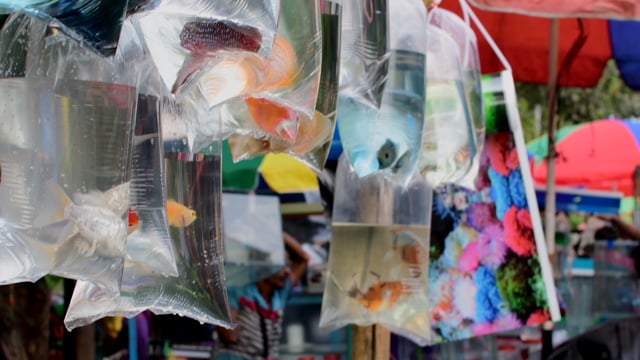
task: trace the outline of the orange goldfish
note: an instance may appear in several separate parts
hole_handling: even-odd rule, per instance
[[[136,230],[138,226],[139,222],[139,218],[136,212],[129,208],[128,211],[128,233],[130,234]]]
[[[349,293],[349,295],[370,311],[375,311],[389,309],[398,299],[402,295],[407,292],[408,288],[402,281],[380,281],[371,286],[364,292],[361,292],[358,288],[353,288]]]
[[[265,58],[254,53],[246,52],[221,55],[214,53],[199,53],[189,55],[178,75],[172,91],[176,93],[179,87],[187,83],[193,75],[206,67],[207,63],[212,62],[213,66],[204,72],[198,81],[203,95],[209,106],[215,106],[233,97],[250,92],[259,92],[279,88],[287,88],[292,86],[296,75],[299,70],[296,53],[290,43],[284,38],[277,36],[270,54]]]
[[[298,115],[296,111],[285,106],[276,103],[270,100],[264,98],[246,97],[244,101],[251,116],[255,124],[262,130],[268,133],[279,136],[286,141],[292,143],[296,140],[298,124]]]
[[[168,221],[170,226],[179,227],[186,227],[190,225],[197,219],[197,215],[195,211],[173,200],[168,199],[166,202],[166,206]]]
[[[228,139],[229,147],[234,161],[239,161],[245,158],[246,154],[250,154],[254,156],[265,154],[269,152],[281,152],[299,156],[307,153],[328,140],[333,135],[333,124],[329,118],[316,110],[313,119],[306,116],[301,116],[298,122],[298,126],[295,143],[291,144],[284,141],[272,141],[266,136],[258,138],[249,135],[233,134]]]

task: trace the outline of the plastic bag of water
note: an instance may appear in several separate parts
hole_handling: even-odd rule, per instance
[[[225,264],[225,273],[228,287],[233,286],[239,287],[254,283],[266,278],[282,269],[285,265],[285,251],[283,239],[279,197],[275,196],[234,193],[224,193],[222,198],[224,234]]]
[[[420,0],[402,0],[398,1],[371,1],[375,8],[364,7],[358,10],[357,5],[345,6],[345,24],[343,34],[341,87],[338,103],[338,126],[344,151],[356,174],[361,177],[381,172],[401,182],[408,181],[415,170],[423,132],[425,96],[426,13]],[[360,26],[356,40],[352,41],[354,35],[349,33],[354,17],[359,21]],[[373,33],[372,31],[388,28],[388,37],[381,31]],[[387,22],[387,26],[375,26],[375,22]],[[357,14],[349,14],[347,9],[362,11]],[[383,51],[382,44],[386,44],[387,52]]]
[[[316,107],[320,82],[323,44],[319,0],[304,2],[288,0],[283,3],[274,50],[267,58],[268,63],[263,74],[265,81],[245,93],[226,102],[221,106],[220,113],[225,128],[233,129],[233,133],[229,138],[229,145],[234,161],[250,158],[270,152],[280,152],[299,157],[330,141],[334,128],[332,119]],[[314,159],[306,158],[311,166],[321,167],[326,159]],[[205,99],[209,93],[204,93]]]
[[[88,324],[100,318],[108,316],[133,316],[148,309],[157,314],[176,314],[211,324],[230,327],[231,323],[224,278],[221,208],[221,142],[213,142],[200,153],[188,153],[186,140],[165,136],[164,119],[191,114],[186,108],[190,105],[177,103],[169,97],[159,100],[159,113],[154,114],[162,119],[162,141],[164,153],[163,166],[163,183],[166,199],[166,215],[177,267],[178,276],[169,276],[145,264],[146,260],[128,258],[125,265],[120,295],[116,297],[105,292],[103,288],[89,282],[78,282],[64,324],[70,329]]]
[[[43,15],[15,13],[7,21],[0,36],[2,86],[0,91],[4,92],[0,106],[7,118],[0,126],[0,165],[3,171],[0,181],[0,216],[7,225],[4,229],[16,229],[15,234],[3,233],[11,240],[23,239],[34,257],[47,260],[37,263],[25,263],[18,278],[2,278],[3,283],[37,279],[48,272],[59,276],[94,281],[112,293],[117,293],[121,278],[127,230],[126,214],[129,206],[129,188],[133,122],[137,99],[138,67],[134,64],[122,64],[113,59],[107,59],[84,42],[77,40],[79,36],[56,20]]]
[[[429,303],[427,294],[431,203],[432,194],[431,189],[423,178],[416,172],[406,187],[398,185],[381,174],[361,178],[351,169],[346,156],[342,155],[339,160],[336,178],[329,266],[324,290],[320,326],[330,331],[349,324],[364,326],[379,324],[420,344],[427,344],[430,339],[430,319],[428,311]]]
[[[423,150],[420,167],[423,174],[434,187],[445,182],[457,182],[472,189],[484,140],[485,127],[477,40],[471,27],[455,14],[444,9],[434,8],[428,13],[428,38],[429,54],[427,58],[427,116],[425,120],[425,135],[423,141]]]
[[[160,72],[166,87],[176,94],[185,82],[198,76],[205,64],[212,59],[223,59],[228,57],[227,51],[238,51],[255,53],[265,57],[271,53],[277,27],[280,8],[280,0],[161,0],[150,3],[131,17],[144,40],[148,51]]]

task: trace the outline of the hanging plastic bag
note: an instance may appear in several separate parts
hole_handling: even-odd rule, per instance
[[[246,94],[226,102],[220,109],[224,127],[235,129],[229,140],[230,149],[234,162],[270,152],[283,152],[295,156],[303,155],[330,141],[334,127],[333,121],[328,115],[316,110],[321,73],[322,53],[322,38],[319,0],[304,2],[289,0],[283,3],[277,36],[290,44],[290,50],[283,54],[290,57],[281,62],[287,70],[282,72],[279,67],[275,69],[283,76],[277,86]],[[309,160],[316,166],[322,165],[325,159]]]
[[[427,96],[427,116],[425,127],[435,132],[435,145],[426,135],[422,146],[429,149],[437,148],[437,165],[433,164],[433,159],[426,160],[421,170],[433,186],[445,182],[465,182],[468,186],[476,175],[472,169],[476,168],[484,139],[484,121],[479,59],[476,36],[470,25],[455,14],[441,8],[433,8],[428,15],[428,40],[431,58],[428,57]]]
[[[85,0],[63,1],[37,0],[0,0],[0,14],[7,14],[24,9],[53,17],[73,31],[77,38],[75,39],[85,41],[105,56],[114,55],[118,42],[122,23],[127,13],[127,0]]]
[[[367,56],[361,55],[376,52],[366,47],[369,42],[385,42],[383,34],[363,33],[370,38],[365,41],[348,41],[346,32],[349,28],[345,27],[343,52],[342,56],[344,63],[344,87],[340,93],[338,107],[338,125],[344,152],[358,176],[363,177],[380,171],[402,182],[409,179],[415,170],[422,138],[424,120],[425,94],[426,14],[423,3],[418,0],[389,1],[387,9],[384,1],[372,1],[374,8],[365,7],[357,10],[364,11],[365,15],[380,14],[380,17],[361,16],[360,20],[364,21],[362,28],[367,29],[371,27],[370,22],[385,21],[384,14],[388,13],[389,34],[388,43],[388,53],[382,58],[374,59],[369,66],[364,66],[365,74],[352,71],[352,62],[366,63]],[[348,14],[347,9],[356,10],[357,6],[353,8],[345,7],[345,26],[348,18],[352,21],[354,14]],[[364,79],[371,79],[364,82],[354,81],[353,76],[360,76]],[[383,87],[380,82],[386,78],[386,82]],[[387,62],[386,66],[379,61]],[[355,82],[357,86],[350,85]],[[378,97],[380,102],[376,104]]]
[[[133,120],[137,97],[138,67],[134,64],[122,65],[105,58],[83,42],[78,41],[78,36],[59,22],[47,16],[15,13],[7,21],[0,37],[0,48],[2,52],[2,74],[8,78],[1,80],[6,94],[1,105],[7,117],[0,130],[5,182],[0,180],[0,214],[9,226],[20,230],[19,237],[36,241],[30,249],[45,248],[48,261],[40,263],[28,273],[33,281],[46,272],[65,277],[95,281],[114,294],[118,292],[122,269],[127,230],[126,214],[129,203],[130,157]]]
[[[338,92],[339,88],[340,66],[341,33],[342,21],[342,1],[327,1],[321,2],[323,6],[321,10],[322,45],[322,55],[320,81],[316,106],[316,114],[326,117],[331,122],[331,135],[327,138],[322,137],[317,141],[318,145],[314,144],[315,148],[305,154],[299,154],[312,145],[300,146],[300,143],[295,147],[298,157],[304,162],[319,173],[323,170],[330,150],[336,122]]]
[[[225,265],[225,271],[227,287],[239,287],[257,282],[274,274],[285,266],[285,251],[283,243],[282,225],[279,198],[275,196],[270,196],[250,194],[224,193],[222,198],[224,233]]]
[[[161,75],[166,87],[175,95],[184,83],[200,75],[203,68],[209,61],[217,59],[223,60],[237,52],[245,52],[256,53],[264,57],[271,53],[278,23],[278,16],[280,9],[280,0],[259,0],[255,1],[243,0],[199,0],[195,1],[183,0],[160,0],[149,4],[131,17],[145,41],[146,47]]]
[[[86,281],[77,283],[64,324],[70,329],[88,324],[105,316],[121,316],[132,317],[147,309],[157,314],[178,314],[206,323],[230,327],[231,321],[224,280],[221,208],[221,142],[213,142],[199,154],[182,151],[187,149],[186,139],[171,138],[165,137],[164,121],[168,118],[189,115],[190,104],[178,103],[168,97],[162,100],[158,115],[162,119],[164,158],[164,186],[166,190],[166,204],[167,216],[178,272],[176,277],[167,276],[140,262],[126,261],[120,295],[116,297],[106,294],[102,288]]]
[[[362,179],[351,169],[346,156],[342,155],[339,160],[336,176],[331,243],[328,270],[323,299],[320,327],[331,330],[351,324],[365,326],[375,324],[380,324],[399,334],[410,338],[420,344],[426,344],[430,339],[430,318],[425,309],[429,308],[428,288],[429,236],[430,229],[431,189],[423,178],[416,173],[406,186],[398,185],[381,174]]]
[[[418,163],[421,172],[432,186],[438,186],[446,182],[455,182],[465,176],[470,170],[476,150],[476,135],[469,119],[461,83],[460,60],[460,54],[457,47],[452,45],[454,40],[447,33],[432,25],[428,25],[428,43],[429,51],[427,57],[426,104],[426,113],[422,149]]]
[[[482,87],[484,92],[486,121],[486,140],[480,159],[473,191],[459,186],[450,186],[442,189],[435,198],[433,223],[434,229],[441,220],[450,227],[448,232],[432,239],[433,250],[429,272],[430,315],[432,322],[433,344],[502,332],[530,325],[537,325],[547,320],[560,320],[560,312],[533,186],[519,117],[514,83],[509,64],[474,14],[467,8],[469,15],[507,69],[501,73],[484,77]]]

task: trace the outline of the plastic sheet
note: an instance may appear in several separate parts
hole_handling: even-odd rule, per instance
[[[224,193],[222,198],[224,233],[225,265],[225,271],[227,287],[242,286],[257,282],[272,275],[282,269],[285,265],[285,251],[283,243],[282,225],[279,198],[275,196],[258,195],[252,194]]]
[[[425,99],[425,56],[427,48],[426,31],[426,12],[420,0],[394,0],[385,5],[385,1],[372,1],[374,9],[345,6],[344,46],[341,54],[345,70],[341,79],[343,83],[338,104],[338,125],[345,154],[358,176],[363,177],[380,171],[402,182],[410,179],[416,167],[423,131]],[[384,22],[387,12],[389,28],[388,52],[380,59],[376,42],[385,43],[384,33],[378,33],[365,41],[348,39],[348,34],[355,18],[361,21],[360,37],[373,34],[365,32],[370,28],[369,22]],[[379,56],[370,60],[366,58],[375,52]],[[355,81],[353,77],[361,77],[367,81]],[[378,16],[367,19],[369,12]],[[364,71],[351,71],[354,67]],[[354,14],[347,11],[361,11]],[[386,81],[383,87],[380,81]]]
[[[59,22],[46,16],[34,16],[24,13],[16,13],[9,18],[0,37],[0,49],[2,53],[1,74],[16,79],[2,79],[2,108],[7,117],[0,130],[3,176],[0,186],[2,201],[0,211],[7,225],[20,231],[9,237],[26,239],[34,257],[47,259],[24,271],[21,279],[3,279],[7,282],[35,280],[47,272],[64,277],[94,281],[112,293],[117,293],[121,277],[127,229],[126,214],[128,206],[133,120],[137,97],[137,66],[116,64],[78,40],[78,36]]]
[[[77,34],[78,40],[82,39],[104,55],[109,56],[114,54],[118,43],[122,23],[127,13],[128,0],[18,0],[0,0],[0,14],[6,14],[23,9],[34,11],[54,17]]]
[[[164,185],[166,190],[168,222],[178,270],[178,277],[166,276],[141,263],[126,261],[120,297],[111,296],[98,286],[87,282],[78,282],[64,324],[70,329],[88,324],[104,316],[122,316],[131,317],[148,309],[157,314],[177,314],[215,325],[231,326],[231,322],[224,281],[221,206],[221,142],[214,142],[200,153],[183,152],[187,147],[185,139],[168,139],[163,136],[164,160]],[[160,108],[161,114],[147,116],[161,116],[162,122],[170,114],[177,117],[184,113],[181,105],[165,97]]]
[[[295,156],[300,156],[330,141],[334,127],[332,120],[325,114],[316,110],[321,71],[322,53],[322,39],[319,0],[301,2],[289,0],[283,4],[278,31],[278,37],[289,43],[292,51],[287,52],[290,58],[281,62],[288,65],[275,69],[283,75],[287,74],[277,85],[268,89],[264,88],[233,99],[222,105],[221,114],[224,126],[232,129],[236,133],[229,138],[229,144],[234,162],[270,152],[283,152]],[[314,160],[306,158],[316,166],[324,164],[324,159]],[[283,74],[279,68],[288,68]]]
[[[147,48],[162,77],[166,87],[175,94],[186,81],[198,76],[208,61],[227,58],[230,52],[252,52],[264,57],[271,53],[277,27],[280,0],[260,0],[256,1],[244,0],[160,0],[152,3],[136,13],[132,18],[145,42]]]
[[[333,213],[332,236],[327,277],[323,298],[320,327],[331,330],[350,324],[365,326],[375,324],[380,324],[421,344],[426,344],[430,339],[430,319],[427,311],[429,307],[428,284],[431,189],[423,178],[416,173],[406,187],[396,184],[381,174],[361,179],[351,169],[345,155],[339,159],[337,171]]]
[[[446,182],[462,181],[468,173],[470,177],[476,176],[470,170],[477,165],[483,144],[485,131],[479,59],[476,36],[471,27],[455,14],[443,9],[435,8],[430,11],[428,17],[428,40],[429,54],[427,58],[427,116],[425,120],[425,134],[423,140],[423,155],[420,161],[420,169],[433,186]]]

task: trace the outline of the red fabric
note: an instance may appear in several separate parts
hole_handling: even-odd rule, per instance
[[[244,297],[240,297],[239,301],[239,305],[246,307],[250,309],[255,312],[260,311],[260,315],[265,318],[268,319],[273,320],[277,319],[278,315],[279,315],[278,312],[268,309],[259,308],[255,302],[248,299]]]
[[[632,176],[636,165],[640,165],[640,150],[633,135],[622,122],[615,120],[602,120],[583,125],[561,140],[556,147],[558,155],[556,159],[556,186],[581,186],[585,188],[595,190],[618,191],[622,192],[627,196],[633,195],[633,185]],[[535,168],[533,174],[534,181],[538,184],[545,184],[547,173],[547,165],[545,160]]]
[[[470,0],[470,3],[487,10],[496,11],[506,11],[538,16],[553,17],[586,17],[632,19],[636,19],[640,17],[640,7],[629,0],[520,0],[516,1],[510,0]]]
[[[549,31],[550,19],[515,14],[484,11],[474,8],[473,10],[502,51],[512,67],[515,80],[526,82],[544,84],[548,82]],[[584,20],[585,28],[589,38],[571,67],[560,79],[560,85],[565,86],[591,87],[596,85],[601,76],[607,61],[612,58],[607,21],[598,19]],[[561,19],[559,23],[559,67],[579,32],[577,19]],[[478,40],[480,60],[483,73],[493,73],[504,69],[484,38],[474,26]],[[461,16],[460,4],[456,0],[441,2],[440,7],[454,12]]]

